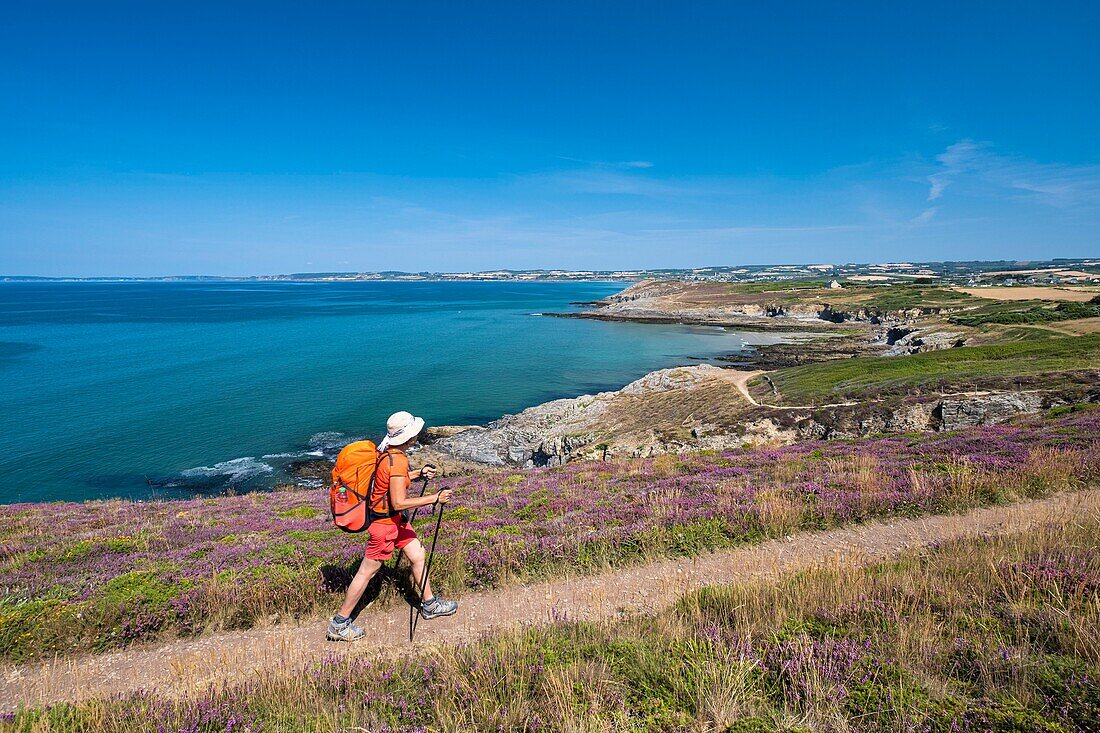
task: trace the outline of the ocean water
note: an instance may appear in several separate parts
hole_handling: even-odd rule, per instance
[[[482,423],[546,400],[617,388],[653,369],[742,350],[769,337],[726,330],[543,317],[536,314],[571,310],[571,302],[598,299],[624,287],[614,283],[458,283],[430,282],[293,283],[0,283],[0,502],[165,497],[268,487],[286,479],[285,464],[309,456],[329,456],[349,439],[378,435],[391,411],[408,409],[433,424]]]

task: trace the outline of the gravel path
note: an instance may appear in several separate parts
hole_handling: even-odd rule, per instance
[[[709,585],[732,583],[815,566],[872,562],[914,548],[954,538],[1010,533],[1051,521],[1068,521],[1084,512],[1100,512],[1100,488],[1007,506],[974,510],[965,514],[879,522],[828,531],[802,533],[782,539],[678,561],[661,561],[596,576],[571,578],[525,586],[518,585],[462,597],[458,616],[419,623],[416,647],[471,639],[488,632],[520,624],[537,624],[563,618],[574,620],[620,617],[627,614],[653,613],[676,601],[685,592]],[[404,605],[366,611],[358,620],[368,631],[368,640],[352,645],[324,642],[325,620],[206,636],[92,656],[62,658],[30,666],[5,666],[0,687],[0,711],[10,712],[20,704],[37,705],[150,690],[163,694],[188,694],[215,682],[227,682],[274,668],[296,668],[325,654],[374,654],[383,640],[390,646],[407,644],[408,608]]]

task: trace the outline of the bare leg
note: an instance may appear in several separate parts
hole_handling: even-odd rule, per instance
[[[364,558],[357,572],[348,588],[345,600],[339,611],[340,616],[350,617],[366,589],[370,581],[382,566],[382,562]]]
[[[412,574],[418,590],[421,586],[424,581],[425,561],[425,551],[423,546],[419,540],[415,539],[403,548],[403,550],[410,561],[412,568]],[[433,593],[431,589],[430,580],[423,585],[424,589],[422,599],[429,599],[433,597]]]

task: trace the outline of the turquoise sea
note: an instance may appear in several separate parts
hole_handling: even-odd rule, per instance
[[[769,337],[724,330],[541,317],[537,313],[570,311],[572,302],[595,300],[625,287],[618,283],[432,282],[0,283],[0,502],[179,496],[268,487],[286,479],[285,464],[307,456],[328,456],[353,437],[376,436],[389,413],[406,408],[433,424],[482,423],[546,400],[619,387],[649,371],[739,350]]]

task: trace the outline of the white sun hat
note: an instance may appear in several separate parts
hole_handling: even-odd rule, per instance
[[[392,445],[401,445],[417,435],[423,428],[425,423],[422,418],[416,417],[406,411],[399,411],[390,416],[387,421],[387,434],[378,447],[381,452]]]

